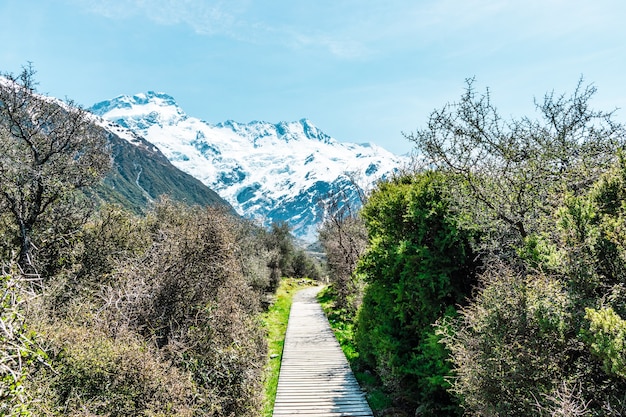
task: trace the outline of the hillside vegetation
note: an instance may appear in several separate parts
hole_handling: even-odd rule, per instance
[[[344,320],[339,329],[353,329],[345,340],[353,363],[370,384],[375,379],[389,400],[378,414],[438,416],[626,416],[626,234],[626,159],[623,154],[624,131],[611,114],[590,108],[595,89],[580,82],[572,95],[548,94],[536,104],[538,117],[505,120],[491,102],[489,92],[478,93],[471,79],[460,101],[435,110],[424,129],[409,135],[423,158],[424,168],[406,172],[380,184],[372,191],[359,215],[347,210],[336,210],[327,220],[320,235],[328,253],[335,304],[334,318]]]
[[[321,297],[357,374],[371,391],[370,400],[378,415],[413,416],[626,416],[626,180],[625,131],[612,114],[590,108],[595,89],[580,82],[571,95],[548,94],[536,104],[538,118],[502,119],[488,93],[478,93],[470,79],[460,100],[433,111],[426,127],[406,137],[415,143],[424,164],[381,182],[368,196],[356,189],[364,205],[357,210],[342,192],[331,195],[323,209],[327,216],[319,234],[333,285]],[[158,199],[150,194],[177,187],[176,172],[161,181],[141,183],[140,172],[158,179],[160,170],[172,168],[158,157],[138,167],[116,141],[81,108],[37,95],[31,66],[17,76],[6,74],[0,89],[0,416],[256,416],[269,413],[275,366],[268,366],[267,326],[271,333],[271,349],[280,349],[281,329],[289,300],[282,291],[270,312],[282,276],[320,278],[319,266],[294,246],[287,224],[273,224],[268,231],[236,216],[210,192],[188,206],[184,193]],[[115,202],[116,191],[122,205],[91,198],[97,194]],[[180,176],[193,189],[202,185]]]
[[[319,277],[319,267],[295,246],[285,224],[276,224],[268,231],[238,217],[218,199],[214,206],[189,205],[163,197],[150,205],[133,196],[133,188],[128,186],[123,197],[143,206],[140,212],[86,197],[102,191],[102,179],[111,172],[111,152],[121,152],[107,131],[92,123],[91,116],[70,102],[63,103],[36,94],[33,68],[27,67],[18,77],[8,73],[0,86],[0,357],[0,416],[258,416],[262,412],[268,351],[266,329],[261,313],[271,302],[282,275]],[[171,167],[160,160],[143,161],[145,167],[152,167],[151,176],[158,176],[159,166]],[[112,162],[132,165],[132,161],[118,158]]]
[[[145,213],[152,202],[157,201],[161,195],[166,195],[174,201],[183,201],[190,205],[199,205],[224,206],[234,212],[228,203],[222,199],[212,190],[193,177],[175,168],[157,148],[140,138],[135,139],[139,143],[132,143],[113,134],[108,133],[108,145],[111,152],[112,162],[112,169],[107,173],[102,181],[94,187],[86,191],[90,197],[97,196],[100,200],[110,203],[118,204],[138,214]]]

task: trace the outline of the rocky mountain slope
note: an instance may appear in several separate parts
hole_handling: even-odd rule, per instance
[[[214,124],[187,115],[170,95],[162,93],[149,92],[130,96],[122,96],[95,104],[90,110],[119,129],[127,128],[156,146],[176,167],[198,179],[230,203],[239,214],[257,219],[265,225],[283,221],[288,222],[296,236],[308,241],[313,241],[324,212],[318,201],[336,190],[346,190],[349,199],[357,202],[357,195],[347,174],[358,180],[360,186],[369,187],[406,163],[406,158],[397,156],[373,144],[355,144],[341,143],[324,133],[307,119],[294,122],[269,123],[256,121],[244,124],[231,121]]]
[[[196,178],[182,171],[173,165],[158,148],[135,133],[94,115],[90,120],[106,132],[112,156],[112,169],[98,186],[84,190],[89,196],[101,201],[117,203],[137,213],[145,211],[149,204],[163,195],[168,195],[171,199],[191,204],[224,206],[226,210],[234,211],[231,205]],[[74,111],[72,104],[54,97],[34,93],[36,97],[54,108],[58,107],[64,112]],[[0,75],[0,87],[15,87],[12,80]]]
[[[153,201],[164,195],[174,200],[191,204],[224,206],[228,211],[233,211],[232,207],[214,191],[192,176],[175,167],[156,146],[135,134],[112,123],[102,120],[95,121],[109,132],[109,139],[113,160],[113,169],[104,179],[103,183],[95,191],[102,200],[120,204],[136,212],[142,212]]]

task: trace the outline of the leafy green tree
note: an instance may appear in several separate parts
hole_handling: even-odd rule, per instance
[[[267,243],[270,250],[276,250],[277,252],[276,266],[280,271],[279,275],[286,276],[292,276],[293,274],[292,262],[294,257],[295,247],[289,225],[285,222],[276,222],[271,225],[269,232]]]
[[[71,191],[91,185],[97,182],[110,167],[110,156],[107,150],[107,137],[103,130],[96,125],[88,113],[69,100],[64,103],[39,95],[36,90],[35,70],[29,65],[17,76],[6,74],[0,81],[0,207],[10,213],[16,229],[16,239],[19,243],[19,264],[25,270],[32,272],[34,263],[32,258],[33,230],[40,220],[58,205],[72,205],[68,199]]]
[[[322,275],[320,266],[316,260],[303,249],[300,248],[296,250],[295,254],[292,261],[293,277],[296,278],[309,278],[315,280],[320,280]]]
[[[274,248],[269,248],[267,242],[267,231],[262,227],[249,220],[241,219],[235,223],[235,231],[237,243],[236,248],[236,254],[241,266],[241,270],[247,282],[257,293],[273,292],[280,277],[277,272],[278,266],[278,250]]]
[[[470,245],[474,235],[471,231],[460,227],[456,216],[450,209],[448,183],[443,175],[432,172],[425,172],[380,183],[372,193],[362,212],[369,235],[368,247],[358,266],[357,272],[363,275],[367,285],[357,324],[356,340],[361,359],[380,376],[384,384],[405,402],[419,408],[423,415],[459,415],[460,411],[453,398],[447,393],[450,365],[446,359],[448,354],[438,341],[439,337],[434,333],[433,324],[444,316],[455,314],[455,306],[465,301],[475,282],[475,257]]]

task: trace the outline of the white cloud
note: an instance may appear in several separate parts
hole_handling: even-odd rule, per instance
[[[229,32],[237,23],[238,17],[245,9],[246,0],[214,1],[192,0],[69,0],[90,13],[97,14],[112,19],[125,19],[138,16],[142,16],[157,24],[166,25],[184,24],[188,26],[198,34],[208,35],[218,33]]]
[[[499,48],[495,44],[515,40],[546,40],[565,37],[583,32],[602,31],[618,23],[616,9],[622,9],[621,0],[550,0],[521,0],[505,1],[483,0],[345,0],[341,1],[319,0],[301,3],[290,0],[273,0],[270,4],[257,0],[67,0],[89,12],[116,19],[142,16],[159,25],[186,25],[200,35],[222,35],[246,42],[263,45],[281,45],[297,49],[319,49],[341,59],[369,58],[388,49],[415,49],[445,43],[454,50],[455,43],[473,44],[473,48]]]

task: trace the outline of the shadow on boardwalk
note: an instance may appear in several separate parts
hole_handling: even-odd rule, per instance
[[[321,287],[303,289],[294,296],[286,336],[274,410],[274,417],[309,415],[318,417],[343,416],[365,417],[373,415],[341,349],[316,298]]]

